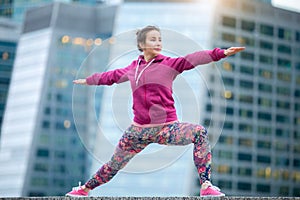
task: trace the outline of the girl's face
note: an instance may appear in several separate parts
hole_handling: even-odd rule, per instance
[[[141,48],[142,47],[144,55],[152,56],[153,57],[159,54],[160,54],[162,47],[162,41],[160,32],[159,32],[155,30],[151,30],[153,31],[149,31],[146,35],[146,38],[145,43],[140,44]]]

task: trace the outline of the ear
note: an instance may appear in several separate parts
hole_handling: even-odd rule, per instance
[[[145,44],[141,42],[140,41],[139,46],[143,51],[145,47]]]

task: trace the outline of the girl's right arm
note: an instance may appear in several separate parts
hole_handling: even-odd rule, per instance
[[[111,85],[115,83],[121,83],[127,81],[128,81],[128,79],[127,72],[134,66],[136,61],[133,61],[130,65],[124,68],[114,70],[100,73],[95,73],[88,77],[84,79],[78,79],[73,81],[74,84],[87,85]]]

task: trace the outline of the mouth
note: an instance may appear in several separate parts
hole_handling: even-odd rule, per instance
[[[154,48],[155,51],[161,51],[161,48]]]

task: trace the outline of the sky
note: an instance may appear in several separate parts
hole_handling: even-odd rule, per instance
[[[294,11],[300,12],[300,0],[272,0],[273,5],[279,7],[286,9],[288,9]]]

